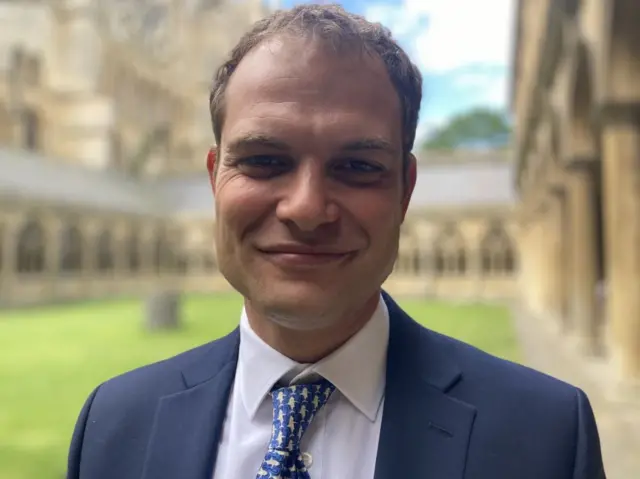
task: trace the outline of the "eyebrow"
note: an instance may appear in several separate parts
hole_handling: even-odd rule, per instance
[[[289,151],[291,148],[287,143],[275,137],[261,134],[250,134],[234,140],[227,146],[226,151],[236,151],[246,149],[259,147],[273,149],[281,151]],[[382,138],[375,137],[363,138],[351,141],[341,145],[340,150],[352,152],[361,151],[381,151],[395,155],[399,151],[390,142]]]
[[[234,151],[258,147],[274,149],[283,151],[287,151],[291,148],[286,143],[271,136],[259,134],[250,134],[233,140],[226,148],[227,151]]]
[[[340,148],[345,151],[381,151],[393,154],[397,153],[397,149],[391,143],[384,139],[372,137],[374,138],[365,138],[346,143]]]

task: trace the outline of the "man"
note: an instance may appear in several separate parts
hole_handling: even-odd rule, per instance
[[[128,373],[104,383],[91,394],[80,415],[69,452],[68,479],[246,479],[250,478],[441,479],[604,479],[597,428],[589,402],[582,391],[547,376],[491,356],[465,344],[423,328],[406,315],[381,288],[396,259],[400,231],[416,180],[416,161],[412,153],[422,88],[419,72],[385,29],[334,6],[304,5],[263,19],[244,37],[215,77],[210,103],[217,148],[209,154],[208,166],[216,207],[216,244],[219,269],[245,300],[239,328],[230,335],[179,356]]]

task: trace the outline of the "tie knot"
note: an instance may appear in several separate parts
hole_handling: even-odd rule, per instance
[[[272,393],[273,405],[273,428],[270,449],[290,452],[298,450],[302,436],[317,413],[326,403],[335,389],[335,385],[324,379],[316,383],[308,384],[300,384],[274,389]]]

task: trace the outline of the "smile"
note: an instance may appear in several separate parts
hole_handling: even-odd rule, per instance
[[[301,251],[294,249],[283,249],[281,250],[259,250],[268,260],[279,265],[287,267],[311,267],[335,264],[345,260],[353,256],[354,252],[331,252]]]

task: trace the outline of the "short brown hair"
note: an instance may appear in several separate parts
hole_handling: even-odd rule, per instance
[[[390,30],[378,23],[371,23],[361,16],[350,13],[338,5],[326,5],[306,4],[287,10],[278,10],[262,20],[257,21],[232,50],[229,57],[218,69],[210,91],[209,104],[214,136],[217,144],[220,144],[222,127],[224,120],[224,94],[230,79],[241,60],[257,45],[277,35],[286,33],[301,36],[307,36],[327,42],[337,49],[344,48],[359,48],[379,56],[383,62],[401,102],[402,114],[403,152],[405,156],[413,150],[422,96],[422,77],[420,71],[411,61],[406,53],[393,38]]]

